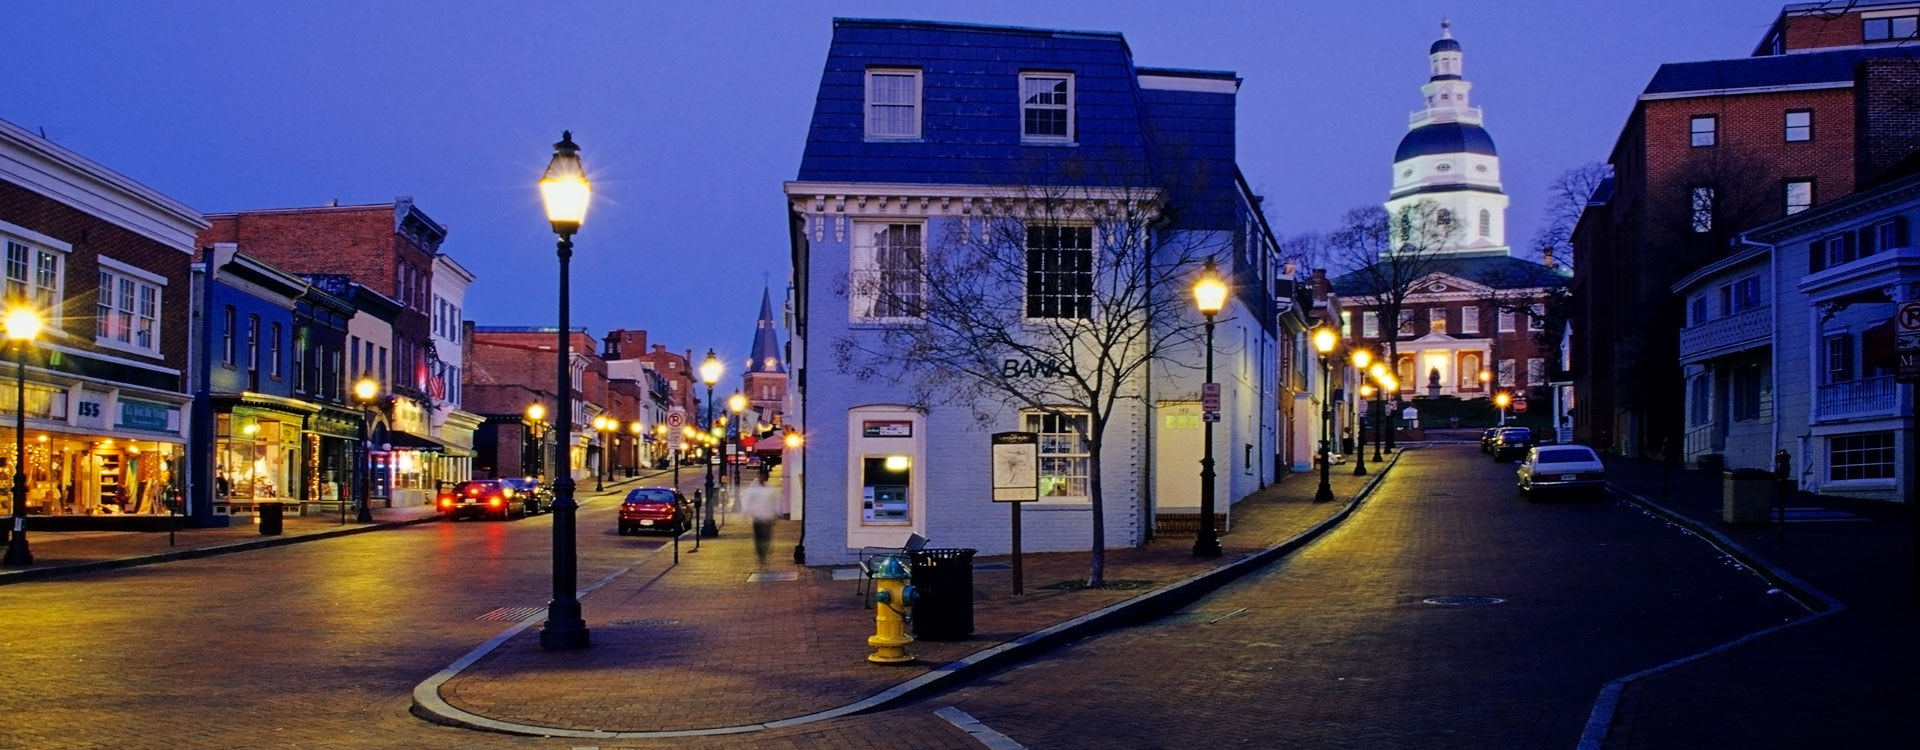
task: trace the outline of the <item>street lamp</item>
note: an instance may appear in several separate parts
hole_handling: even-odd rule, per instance
[[[706,401],[707,423],[710,428],[714,423],[713,406],[713,387],[719,380],[723,372],[723,366],[711,348],[699,368],[701,379],[706,387]],[[715,485],[712,459],[710,455],[706,461],[705,493],[704,498],[704,520],[700,532],[701,537],[718,537],[718,528],[714,521]]]
[[[24,406],[25,362],[42,323],[38,315],[29,308],[17,307],[8,311],[4,321],[7,339],[14,345],[16,357],[16,450],[13,463],[12,512],[12,529],[2,561],[5,565],[16,566],[31,565],[33,561],[24,525],[27,488],[25,469]]]
[[[541,425],[547,413],[543,404],[536,402],[529,405],[526,410],[526,416],[531,423],[528,438],[529,450],[523,447],[523,471],[527,476],[544,477],[544,470],[541,464],[544,457],[544,430]]]
[[[1483,391],[1489,383],[1492,377],[1491,372],[1485,369],[1481,369],[1477,374],[1477,378]]]
[[[1368,373],[1379,386],[1377,393],[1379,398],[1374,410],[1378,412],[1375,416],[1374,454],[1373,458],[1376,462],[1382,461],[1381,446],[1385,435],[1387,416],[1385,406],[1386,393],[1390,388],[1391,378],[1384,363],[1376,361],[1368,369]]]
[[[595,470],[596,486],[596,492],[604,491],[604,477],[610,453],[608,449],[610,441],[610,419],[604,416],[595,416],[591,423],[601,443],[599,467]]]
[[[1351,356],[1351,360],[1360,381],[1360,398],[1357,403],[1364,409],[1368,404],[1372,389],[1364,383],[1369,365],[1372,360],[1371,354],[1367,349],[1355,349]],[[1366,476],[1368,472],[1365,462],[1365,431],[1356,424],[1355,434],[1356,440],[1355,446],[1356,464],[1353,472],[1353,476]]]
[[[556,411],[553,422],[556,432],[553,520],[553,595],[548,607],[548,618],[540,633],[541,648],[557,650],[585,648],[590,642],[590,633],[581,614],[581,606],[575,594],[577,575],[575,528],[578,505],[574,497],[575,484],[566,452],[570,443],[572,392],[570,353],[570,304],[569,263],[572,252],[572,237],[582,226],[591,191],[569,130],[565,131],[539,184],[549,221],[558,238],[556,252],[559,263],[557,347],[556,352]]]
[[[733,441],[735,448],[734,456],[728,456],[731,493],[740,493],[740,478],[741,464],[744,460],[744,439],[747,435],[746,428],[742,415],[748,404],[748,399],[741,393],[737,391],[728,398],[728,409],[733,415],[732,423]]]
[[[1322,412],[1322,437],[1320,443],[1321,469],[1320,483],[1314,499],[1315,503],[1331,501],[1335,498],[1330,483],[1330,458],[1332,419],[1333,412],[1332,405],[1331,356],[1338,343],[1338,334],[1333,328],[1323,324],[1313,333],[1313,343],[1320,356],[1323,373],[1325,395]]]
[[[1203,456],[1201,462],[1200,491],[1201,518],[1200,525],[1192,551],[1193,557],[1208,558],[1220,557],[1222,551],[1215,526],[1215,470],[1213,425],[1218,418],[1218,411],[1204,411],[1203,416]],[[1219,274],[1214,260],[1210,256],[1205,263],[1193,287],[1196,308],[1204,315],[1205,345],[1205,392],[1213,392],[1215,388],[1213,355],[1214,349],[1215,317],[1224,307],[1228,289]]]
[[[639,473],[642,458],[641,443],[645,434],[645,426],[639,421],[634,421],[629,424],[629,430],[632,436],[631,441],[633,449],[633,461],[630,469],[632,473],[629,476]]]
[[[1507,415],[1507,408],[1511,404],[1512,398],[1510,394],[1504,391],[1495,395],[1494,400],[1495,405],[1500,409],[1498,426],[1505,426]]]
[[[355,383],[353,392],[362,409],[360,435],[362,469],[361,473],[360,502],[355,521],[361,523],[372,523],[373,519],[370,508],[372,463],[371,458],[371,430],[372,406],[379,393],[379,384],[370,377],[363,377]]]

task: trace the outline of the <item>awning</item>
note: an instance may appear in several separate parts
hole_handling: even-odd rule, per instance
[[[403,450],[442,451],[448,450],[446,445],[431,437],[412,434],[404,432],[394,431],[389,434],[388,441],[392,449]]]

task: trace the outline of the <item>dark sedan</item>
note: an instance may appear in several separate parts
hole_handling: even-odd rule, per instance
[[[533,515],[550,511],[553,503],[553,494],[550,486],[542,484],[538,480],[530,478],[513,478],[500,480],[515,490],[516,495],[523,503],[526,514]]]
[[[524,517],[526,512],[514,489],[501,480],[477,480],[459,483],[449,490],[441,493],[437,503],[439,512],[443,518],[450,521],[465,517],[494,518],[502,520]]]
[[[1504,462],[1524,458],[1536,443],[1528,428],[1501,428],[1491,451],[1496,461]]]

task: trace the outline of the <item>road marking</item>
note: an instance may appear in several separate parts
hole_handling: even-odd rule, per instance
[[[986,726],[975,718],[954,706],[946,706],[933,713],[971,736],[990,750],[1025,750],[1024,746]]]

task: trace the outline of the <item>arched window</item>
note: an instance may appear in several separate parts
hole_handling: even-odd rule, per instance
[[[1486,209],[1482,209],[1479,214],[1479,228],[1478,232],[1480,237],[1489,237],[1491,228],[1491,216],[1490,211]]]
[[[1462,356],[1459,371],[1459,386],[1460,390],[1478,389],[1478,374],[1482,368],[1480,356],[1476,353],[1469,353]]]

